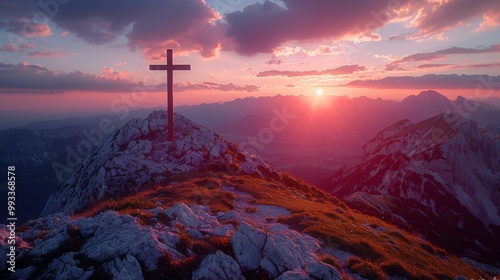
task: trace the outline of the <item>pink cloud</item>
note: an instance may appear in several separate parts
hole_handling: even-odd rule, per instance
[[[36,51],[29,53],[29,57],[35,57],[54,58],[59,58],[64,57],[77,55],[77,53],[73,52],[64,52],[46,51]]]
[[[422,61],[431,61],[436,60],[443,59],[450,55],[463,54],[473,54],[496,53],[500,53],[500,44],[496,44],[488,47],[477,48],[473,48],[453,47],[433,52],[425,53],[417,53],[410,55],[404,57],[400,59],[386,65],[385,70],[390,71],[400,70],[404,69],[401,65],[406,63]]]
[[[35,47],[33,45],[28,43],[24,44],[16,45],[9,43],[4,43],[4,44],[0,46],[0,51],[9,52],[22,52],[28,49],[31,49]]]
[[[493,63],[488,63],[468,64],[422,64],[415,67],[417,69],[425,69],[444,68],[463,69],[463,68],[467,69],[468,68],[493,68],[500,67],[500,62],[495,62]]]
[[[266,62],[267,65],[281,65],[283,62],[284,61],[273,56],[272,59]]]
[[[478,17],[483,17],[484,21],[483,26],[488,26],[498,21],[497,15],[500,13],[500,1],[492,0],[451,0],[447,1],[436,1],[428,2],[420,11],[417,18],[413,21],[413,25],[418,29],[417,32],[410,37],[417,37],[428,36],[450,30],[465,24]]]
[[[455,66],[455,64],[423,64],[416,66],[417,69],[421,69],[436,68],[444,68],[452,66]]]
[[[257,75],[257,77],[283,76],[290,77],[312,76],[329,75],[342,75],[351,74],[355,72],[364,71],[367,69],[363,66],[355,65],[345,65],[337,68],[318,71],[319,70],[301,71],[286,71],[272,70],[260,72]]]
[[[63,32],[58,36],[63,37],[64,37],[72,33],[68,31],[65,31]]]
[[[222,84],[210,82],[196,83],[191,83],[178,83],[174,85],[174,90],[181,92],[192,90],[214,90],[225,91],[225,92],[229,91],[250,92],[254,92],[259,90],[259,87],[255,85],[246,85],[242,86],[240,85],[236,85],[232,83],[226,84]]]
[[[483,31],[487,30],[496,29],[499,25],[500,27],[500,9],[495,10],[497,11],[492,10],[488,11],[487,12],[483,14],[483,20],[480,24],[475,30],[476,31]]]
[[[490,84],[493,90],[500,90],[500,76],[480,75],[458,75],[454,74],[448,75],[440,75],[431,74],[417,77],[410,76],[394,77],[388,77],[380,79],[356,80],[344,85],[340,85],[340,87],[366,88],[377,89],[456,89],[476,89],[477,87],[482,85],[482,81],[486,80],[491,82]]]
[[[387,38],[388,41],[398,40],[405,39],[400,35],[392,35]]]
[[[51,35],[52,35],[52,31],[48,24],[43,23],[39,23],[29,22],[23,19],[21,22],[22,24],[11,30],[14,32],[27,38],[40,37],[47,37]]]
[[[17,46],[9,43],[5,43],[1,46],[0,47],[0,51],[9,52],[19,52],[19,50],[18,46]]]
[[[120,79],[125,80],[128,78],[129,74],[127,71],[115,71],[112,67],[108,66],[104,66],[99,73],[98,77],[102,78],[114,80],[118,80]]]
[[[483,68],[496,67],[500,67],[500,62],[496,62],[492,63],[485,63],[475,64],[465,65],[462,67],[467,68]]]

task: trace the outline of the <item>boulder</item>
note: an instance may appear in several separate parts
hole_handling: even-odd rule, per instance
[[[304,271],[300,270],[291,270],[293,271],[288,271],[284,273],[275,280],[314,280],[308,276]]]
[[[242,280],[246,279],[242,275],[238,264],[234,259],[218,250],[215,254],[211,254],[204,258],[198,269],[193,274],[192,279],[195,280]]]
[[[312,262],[306,267],[306,271],[309,275],[315,279],[324,280],[342,280],[342,277],[338,270],[334,267],[328,264],[321,262]]]
[[[231,242],[236,259],[238,263],[243,271],[249,271],[258,269],[260,265],[260,261],[263,256],[262,252],[266,241],[266,234],[262,230],[256,229],[246,223],[242,223],[232,237]]]
[[[263,251],[264,258],[261,261],[261,265],[268,273],[272,277],[276,277],[276,271],[282,273],[286,271],[305,268],[307,264],[318,260],[316,253],[321,247],[316,239],[308,236],[304,236],[297,231],[291,230],[280,224],[276,224],[268,228],[267,239]]]
[[[143,280],[144,278],[141,269],[140,265],[136,258],[131,255],[126,255],[123,259],[118,257],[108,263],[104,265],[104,270],[105,269],[107,273],[113,277],[113,279],[128,280]]]
[[[171,219],[176,221],[182,225],[186,227],[196,228],[201,225],[205,224],[202,218],[193,212],[188,206],[183,203],[181,203],[164,210],[164,213]]]

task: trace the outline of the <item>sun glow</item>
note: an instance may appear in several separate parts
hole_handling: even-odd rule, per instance
[[[323,91],[321,89],[317,89],[315,92],[316,96],[320,96],[323,95]]]

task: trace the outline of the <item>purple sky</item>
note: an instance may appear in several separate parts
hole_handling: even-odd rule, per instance
[[[0,94],[2,98],[1,110],[15,112],[109,111],[115,101],[139,91],[148,93],[146,97],[136,98],[134,108],[163,106],[165,97],[162,92],[166,74],[148,71],[148,65],[165,62],[165,49],[174,48],[175,63],[192,65],[192,70],[175,74],[177,95],[175,104],[191,104],[229,100],[237,98],[280,94],[307,95],[321,89],[325,94],[378,97],[400,99],[423,90],[436,89],[453,99],[459,94],[470,96],[500,96],[500,0],[425,0],[419,1],[397,0],[388,1],[352,0],[277,0],[273,1],[213,0],[154,0],[148,1],[126,0],[51,0],[43,1],[21,0],[0,1]],[[478,88],[487,90],[478,94]]]

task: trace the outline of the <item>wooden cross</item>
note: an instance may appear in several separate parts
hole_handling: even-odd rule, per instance
[[[191,70],[191,65],[173,65],[173,49],[167,49],[167,65],[150,65],[149,70],[167,70],[167,92],[168,114],[168,141],[173,141],[173,128],[174,121],[173,98],[173,70]]]

